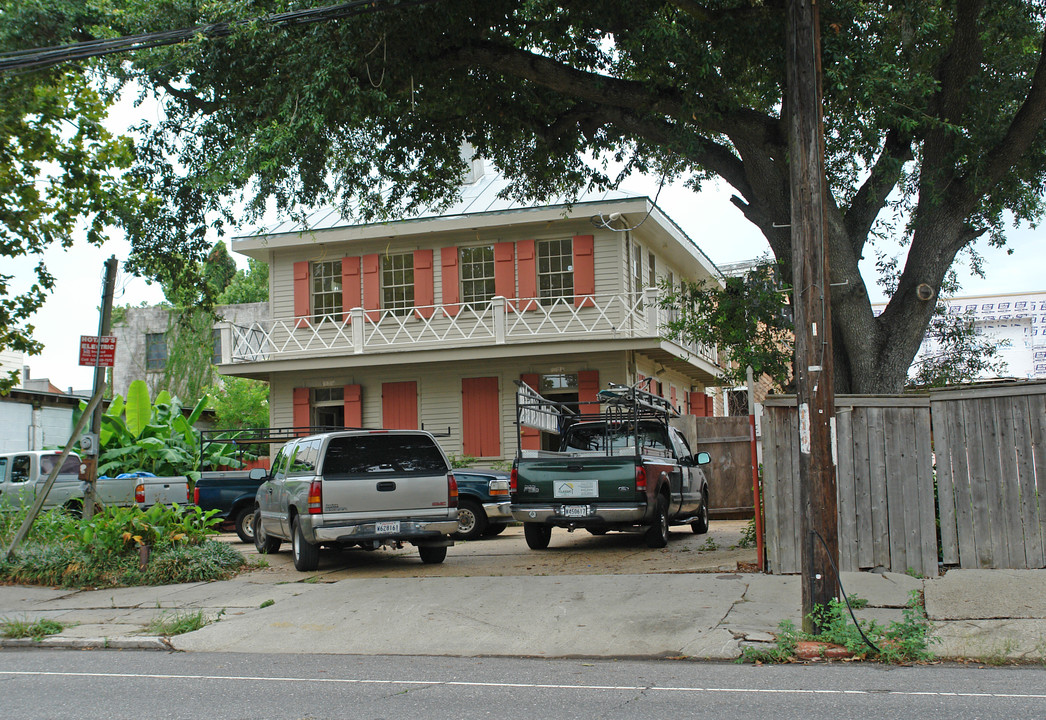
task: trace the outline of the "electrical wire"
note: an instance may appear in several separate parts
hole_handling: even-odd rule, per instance
[[[275,14],[259,18],[206,24],[184,29],[154,32],[96,40],[51,47],[37,48],[0,53],[0,72],[19,74],[68,62],[119,53],[172,45],[186,42],[200,35],[210,38],[228,37],[237,28],[255,23],[275,27],[287,27],[334,20],[361,14],[435,3],[440,0],[355,0],[347,3]]]

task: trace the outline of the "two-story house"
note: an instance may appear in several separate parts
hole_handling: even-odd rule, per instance
[[[717,269],[690,238],[647,198],[619,192],[590,193],[573,202],[527,207],[499,197],[505,179],[476,160],[459,202],[448,210],[394,222],[350,224],[336,212],[314,214],[304,227],[286,222],[258,235],[232,239],[232,250],[269,263],[271,320],[227,327],[229,356],[219,372],[269,381],[272,427],[347,426],[424,429],[448,435],[440,439],[447,453],[492,460],[512,457],[516,448],[515,381],[522,380],[547,397],[562,401],[591,401],[608,382],[627,383],[650,377],[653,388],[687,413],[712,415],[705,388],[716,383],[718,368],[715,348],[682,345],[662,339],[658,330],[668,312],[657,305],[659,282],[719,277]],[[537,448],[550,443],[536,431],[524,430],[523,447]]]

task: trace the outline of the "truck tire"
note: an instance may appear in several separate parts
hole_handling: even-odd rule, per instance
[[[447,546],[418,545],[419,556],[424,564],[440,564],[445,560],[447,553]]]
[[[268,554],[277,553],[282,543],[279,538],[268,536],[264,531],[261,524],[261,512],[258,508],[254,514],[253,524],[254,534],[254,542],[256,549],[259,553]]]
[[[545,550],[549,545],[551,536],[552,528],[538,523],[532,523],[528,522],[524,524],[524,533],[526,542],[529,548],[535,550]]]
[[[664,548],[668,545],[669,529],[668,506],[667,501],[663,495],[659,495],[656,504],[654,522],[647,530],[645,536],[647,546],[651,548]]]
[[[484,537],[491,537],[499,535],[507,529],[508,525],[507,523],[489,523],[487,529],[483,532]]]
[[[708,532],[709,526],[709,521],[708,494],[707,490],[702,490],[702,507],[697,520],[691,523],[691,528],[694,534],[704,534]]]
[[[254,541],[253,523],[254,517],[254,513],[250,507],[243,507],[237,513],[234,521],[235,531],[241,541],[248,544]]]
[[[488,523],[485,512],[480,504],[471,499],[464,498],[459,500],[458,509],[458,530],[451,536],[457,539],[464,540],[474,540],[480,538],[486,530]]]
[[[295,515],[292,525],[292,548],[294,565],[296,570],[304,572],[314,571],[318,566],[319,556],[319,546],[309,542],[305,539],[302,531],[300,518]]]

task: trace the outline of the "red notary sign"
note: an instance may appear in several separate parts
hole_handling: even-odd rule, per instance
[[[100,358],[99,354],[99,336],[82,336],[80,340],[80,348],[79,365],[86,366],[113,367],[114,363],[116,336],[102,336]]]

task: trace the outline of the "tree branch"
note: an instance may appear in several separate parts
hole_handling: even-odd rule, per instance
[[[912,138],[892,128],[887,134],[883,145],[883,149],[873,166],[871,172],[852,200],[844,219],[845,229],[856,258],[860,258],[871,228],[890,194],[898,182],[904,163],[913,160]]]
[[[176,88],[171,85],[168,79],[164,78],[158,78],[154,81],[169,94],[181,100],[197,111],[203,114],[210,114],[216,112],[220,106],[218,102],[204,100],[193,94]]]

